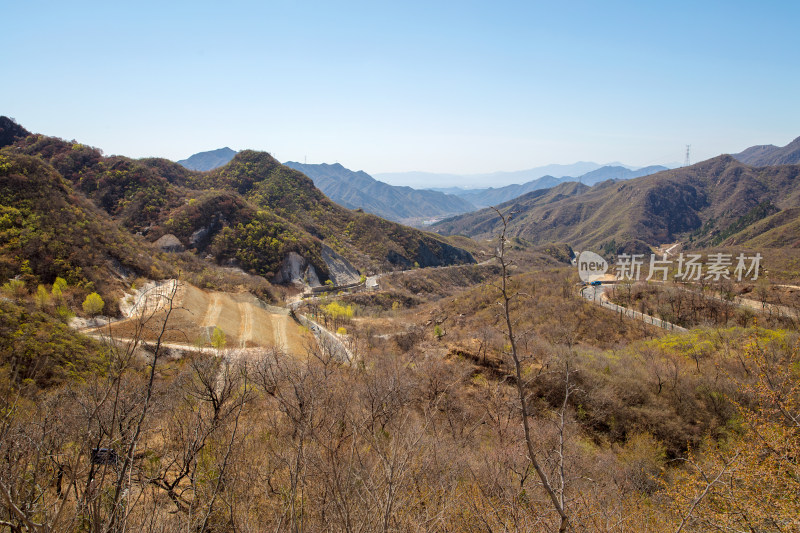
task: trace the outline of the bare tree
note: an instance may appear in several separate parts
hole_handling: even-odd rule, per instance
[[[501,268],[501,286],[500,284],[502,313],[514,368],[514,374],[519,402],[520,402],[525,440],[530,461],[553,506],[560,518],[559,532],[565,531],[569,524],[569,518],[565,511],[563,497],[563,486],[561,497],[558,496],[540,463],[530,427],[530,420],[531,415],[524,383],[521,358],[517,348],[517,339],[514,329],[514,323],[511,316],[511,302],[519,293],[513,293],[510,287],[509,261],[506,255],[506,235],[509,221],[512,215],[504,215],[498,209],[493,207],[501,219],[502,227],[495,256]]]

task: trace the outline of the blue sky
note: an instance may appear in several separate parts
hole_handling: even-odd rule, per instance
[[[694,161],[760,144],[785,145],[800,134],[800,31],[800,2],[581,2],[435,2],[300,2],[50,2],[1,0],[4,23],[0,38],[0,114],[11,116],[32,131],[78,140],[113,154],[183,158],[196,152],[226,146],[270,151],[281,160],[336,163],[373,173],[419,170],[435,172],[474,173],[517,170],[553,163],[620,161],[637,166],[683,161],[686,144],[691,144]]]

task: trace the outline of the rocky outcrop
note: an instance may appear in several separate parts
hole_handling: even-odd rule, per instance
[[[319,278],[315,269],[308,261],[297,253],[292,251],[284,259],[279,270],[273,279],[274,283],[282,284],[291,283],[307,285],[313,287],[321,285]]]
[[[321,254],[329,271],[329,275],[331,280],[335,286],[347,285],[358,282],[360,278],[359,272],[344,257],[337,253],[327,245],[323,244]]]
[[[165,234],[154,242],[154,247],[155,246],[164,252],[169,252],[178,253],[184,251],[184,246],[176,236],[172,234]]]

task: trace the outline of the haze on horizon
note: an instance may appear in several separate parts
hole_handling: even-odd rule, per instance
[[[0,88],[1,113],[13,117],[31,131],[73,139],[131,157],[159,156],[177,160],[198,152],[226,146],[268,151],[281,160],[336,163],[372,174],[413,171],[459,174],[476,174],[519,170],[557,163],[620,161],[635,166],[682,163],[686,144],[691,144],[693,162],[759,144],[785,145],[800,134],[800,74],[795,57],[800,41],[794,25],[800,17],[800,4],[784,2],[669,3],[575,2],[565,5],[537,2],[465,3],[461,2],[343,3],[236,2],[225,4],[201,1],[121,5],[96,2],[72,3],[15,2],[3,7],[6,23],[0,43],[8,52],[0,60],[5,82]]]

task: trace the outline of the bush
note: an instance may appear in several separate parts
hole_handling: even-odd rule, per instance
[[[98,314],[104,309],[105,303],[100,295],[95,292],[91,292],[86,298],[83,302],[82,305],[83,310],[90,316],[94,316]]]
[[[215,327],[212,334],[211,339],[211,343],[214,348],[218,350],[224,349],[226,345],[226,334],[219,327]]]

